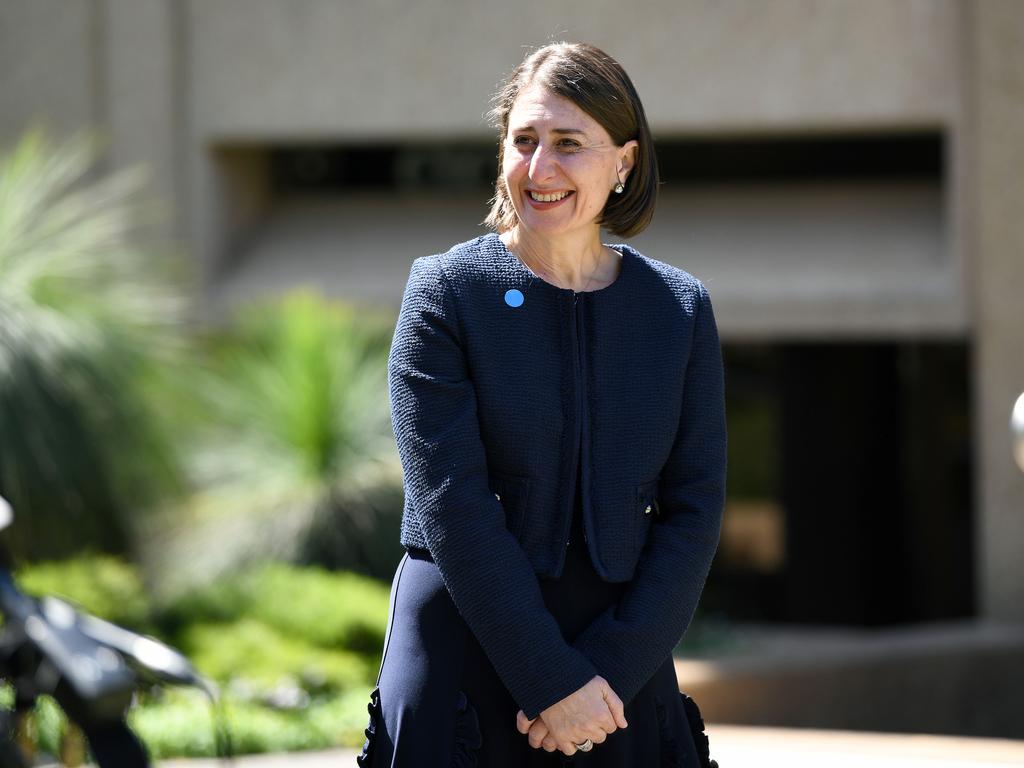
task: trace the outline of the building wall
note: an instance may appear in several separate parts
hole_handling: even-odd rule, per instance
[[[96,70],[96,40],[98,18],[92,3],[65,3],[60,0],[43,0],[39,1],[0,2],[0,138],[6,146],[31,123],[37,121],[54,131],[64,134],[103,120],[103,99]]]
[[[409,137],[423,132],[459,136],[487,130],[480,118],[498,79],[523,57],[523,47],[561,38],[588,40],[614,53],[631,74],[659,131],[797,129],[884,125],[945,125],[955,118],[956,99],[949,86],[958,71],[957,4],[951,0],[862,0],[856,3],[774,0],[770,3],[655,0],[631,6],[605,0],[588,3],[584,13],[576,2],[446,0],[441,3],[337,3],[330,0],[284,3],[273,0],[193,0],[186,2],[196,127],[204,136],[365,138],[380,133]]]
[[[63,132],[86,124],[104,128],[110,138],[110,165],[144,161],[152,168],[154,194],[166,203],[169,229],[188,241],[210,283],[231,259],[238,190],[250,188],[256,174],[237,150],[286,142],[335,142],[459,140],[492,136],[483,116],[495,85],[529,46],[554,38],[588,39],[613,51],[631,73],[647,105],[657,137],[932,129],[957,138],[960,10],[954,0],[867,0],[855,3],[798,0],[707,2],[650,1],[640,9],[606,1],[589,4],[585,15],[572,3],[506,3],[453,0],[438,4],[339,3],[328,0],[282,3],[271,0],[96,0],[65,3],[6,0],[0,8],[8,77],[0,101],[0,137],[9,138],[34,114],[45,115]],[[899,312],[863,292],[846,312],[851,329],[885,331],[963,333],[967,319],[959,300],[960,250],[947,248],[948,200],[927,202],[922,210],[919,199],[910,203],[903,223],[921,233],[912,241],[864,242],[860,251],[908,259],[912,273],[938,266],[923,293],[901,275],[862,270],[885,293],[907,298]],[[724,240],[718,227],[718,242],[680,255],[700,273],[721,264],[721,283],[740,290],[720,298],[733,306],[726,332],[836,330],[832,314],[812,300],[787,309],[777,301],[757,302],[765,278],[756,265],[772,264],[778,253],[748,253],[751,244]],[[804,226],[805,200],[792,199],[778,210],[759,210],[766,197],[736,191],[722,199],[668,198],[650,239],[666,261],[679,249],[678,219],[692,232],[686,210],[749,210],[753,233],[760,218],[780,221],[791,230]],[[870,188],[846,206],[853,210],[878,197]],[[782,242],[777,232],[755,232],[755,242]],[[941,252],[935,265],[927,254],[937,238]],[[831,282],[848,287],[849,276],[839,271]],[[463,220],[479,221],[475,208]]]

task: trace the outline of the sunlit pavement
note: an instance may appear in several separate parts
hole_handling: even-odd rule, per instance
[[[1024,741],[904,734],[892,734],[718,725],[710,724],[707,729],[713,757],[722,768],[903,768],[987,768],[991,766],[1024,766]],[[247,768],[283,768],[288,765],[303,768],[331,768],[354,765],[357,750],[332,750],[319,752],[255,756],[237,759],[233,764]],[[171,760],[160,763],[163,768],[212,768],[225,764],[212,760]]]
[[[200,760],[168,760],[157,763],[162,768],[220,768],[227,765],[237,766],[241,768],[282,768],[295,766],[299,768],[348,768],[356,765],[355,759],[360,750],[337,750],[313,751],[308,752],[249,756],[237,758],[231,761],[206,759]]]
[[[897,768],[968,768],[986,768],[990,766],[1024,766],[1024,741],[908,734],[895,734],[715,725],[707,727],[713,757],[724,768],[824,768]]]

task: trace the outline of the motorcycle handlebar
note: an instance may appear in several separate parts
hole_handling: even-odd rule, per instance
[[[21,636],[37,650],[41,658],[40,674],[35,677],[44,689],[38,692],[51,693],[65,709],[77,719],[99,722],[120,720],[129,705],[136,686],[135,676],[116,652],[80,631],[77,625],[77,614],[68,606],[57,601],[43,603],[22,593],[14,583],[9,571],[0,568],[0,606],[8,631]]]
[[[214,686],[199,675],[185,656],[155,639],[140,635],[111,623],[77,611],[68,603],[52,597],[36,599],[22,593],[14,583],[9,570],[0,566],[0,608],[9,630],[23,637],[39,652],[43,664],[51,671],[49,683],[42,692],[53,694],[75,719],[101,723],[119,720],[127,709],[140,677],[153,682],[195,686],[204,690],[213,700],[217,697]]]

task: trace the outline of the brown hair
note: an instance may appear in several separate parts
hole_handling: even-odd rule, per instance
[[[652,137],[640,99],[630,79],[619,63],[599,49],[589,44],[560,42],[547,45],[530,54],[513,71],[494,99],[494,106],[489,115],[499,131],[498,153],[499,169],[491,211],[483,223],[498,232],[507,231],[519,223],[501,172],[510,111],[515,100],[523,89],[537,83],[557,95],[568,99],[602,125],[618,147],[633,139],[639,143],[636,160],[622,194],[610,194],[598,223],[610,232],[623,237],[636,235],[647,227],[653,215],[658,189],[658,172]]]

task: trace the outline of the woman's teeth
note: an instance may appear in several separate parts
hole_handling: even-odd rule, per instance
[[[562,199],[570,194],[569,191],[547,194],[543,194],[531,191],[529,193],[532,199],[538,202],[554,202]]]

